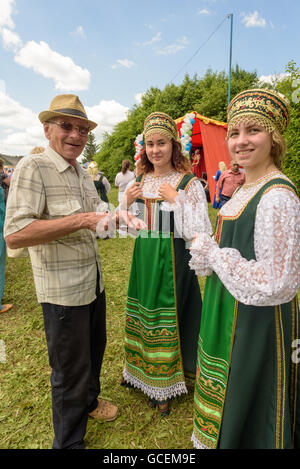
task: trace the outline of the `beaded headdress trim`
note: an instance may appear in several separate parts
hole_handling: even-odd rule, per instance
[[[170,139],[178,140],[178,131],[177,126],[173,119],[168,115],[164,113],[160,112],[152,112],[146,119],[144,125],[144,135],[146,139],[150,134],[159,133],[164,135]]]
[[[228,108],[227,113],[228,131],[232,129],[233,126],[240,122],[249,121],[257,123],[263,126],[269,133],[276,129],[281,133],[283,133],[289,122],[289,102],[287,98],[280,93],[273,90],[259,89],[253,89],[244,91],[233,98]]]

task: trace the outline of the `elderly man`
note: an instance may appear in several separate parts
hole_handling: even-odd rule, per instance
[[[76,95],[58,95],[52,100],[49,110],[39,114],[49,145],[44,152],[23,158],[15,170],[8,199],[5,229],[5,238],[9,248],[29,247],[38,301],[42,306],[50,365],[52,369],[51,380],[54,435],[53,448],[85,448],[84,439],[88,417],[109,421],[116,419],[118,408],[105,399],[97,399],[100,392],[100,371],[106,343],[105,294],[97,243],[94,233],[99,222],[106,228],[112,215],[95,211],[100,201],[92,180],[87,172],[80,167],[76,160],[83,150],[90,131],[98,125],[88,119],[84,107]]]
[[[245,183],[245,174],[239,170],[239,164],[232,160],[231,163],[231,169],[224,171],[221,175],[218,181],[216,189],[216,202],[219,203],[220,201],[220,208],[231,198],[236,188]]]

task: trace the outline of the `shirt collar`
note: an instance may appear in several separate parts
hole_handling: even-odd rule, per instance
[[[59,172],[63,172],[70,167],[73,167],[70,163],[59,154],[53,150],[49,145],[45,150],[45,152],[50,159],[55,165],[58,171]],[[76,169],[79,175],[83,173],[83,171],[81,167],[76,160]]]

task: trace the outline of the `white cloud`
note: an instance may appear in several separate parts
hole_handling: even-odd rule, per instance
[[[254,11],[253,13],[247,13],[249,14],[242,13],[243,19],[242,18],[242,23],[244,23],[247,28],[250,27],[262,27],[262,28],[266,27],[266,21],[264,18],[260,17],[258,11]]]
[[[135,65],[134,62],[127,59],[119,59],[112,65],[112,69],[116,69],[121,67],[130,68]]]
[[[134,97],[136,102],[139,104],[141,104],[142,100],[142,98],[145,93],[136,93]]]
[[[177,39],[176,43],[172,44],[171,44],[160,49],[157,49],[156,52],[161,55],[166,55],[175,54],[180,51],[184,49],[189,43],[189,42],[186,36],[180,37],[182,38]]]
[[[141,47],[149,46],[161,41],[161,32],[158,32],[156,35],[151,38],[151,40],[141,43],[134,43],[138,46],[143,46]]]
[[[205,8],[202,9],[197,12],[197,15],[210,15],[210,11]]]
[[[6,26],[10,28],[14,28],[14,23],[11,17],[15,6],[15,0],[1,0],[0,11],[0,27],[2,27]]]
[[[90,72],[86,69],[84,69],[75,64],[71,58],[62,55],[52,50],[46,42],[42,41],[38,43],[34,41],[29,41],[17,54],[15,57],[15,61],[27,68],[31,68],[36,72],[47,78],[52,78],[55,83],[55,89],[66,91],[75,91],[88,89],[90,78]]]
[[[97,138],[98,142],[102,140],[103,134],[105,132],[111,133],[114,127],[120,122],[127,119],[127,114],[130,109],[113,100],[102,100],[99,104],[92,106],[85,106],[86,111],[89,119],[99,124],[93,132]]]
[[[8,49],[12,49],[15,53],[22,45],[22,41],[18,34],[17,33],[6,28],[2,28],[1,30],[0,28],[0,34],[2,37],[4,48]]]
[[[73,36],[78,36],[82,38],[86,39],[86,35],[85,34],[82,26],[80,24],[76,29],[76,30],[70,33]]]
[[[28,127],[35,126],[38,122],[37,117],[30,109],[26,108],[21,105],[16,101],[9,97],[4,91],[0,91],[0,127],[7,127],[17,129],[23,129]]]
[[[37,115],[30,109],[23,106],[8,96],[4,90],[0,90],[0,129],[5,137],[0,140],[0,153],[11,155],[24,155],[29,153],[30,149],[38,145],[45,145],[46,141],[43,132],[43,126],[39,123]]]
[[[5,94],[6,92],[6,84],[4,80],[0,79],[0,93]]]
[[[28,108],[24,107],[4,93],[0,91],[0,129],[3,136],[0,140],[0,153],[11,155],[27,155],[34,146],[47,145],[47,141],[44,135],[43,128],[38,119],[38,115]],[[85,106],[88,118],[99,124],[93,132],[100,143],[103,139],[104,132],[111,133],[116,125],[127,118],[128,108],[113,100],[107,101],[104,100],[93,106]]]
[[[19,64],[27,68],[31,68],[36,72],[47,78],[53,79],[55,84],[55,89],[66,91],[76,91],[88,89],[90,81],[90,72],[75,64],[72,59],[52,50],[46,42],[42,41],[39,43],[32,41],[27,42],[24,47],[21,39],[17,33],[11,30],[15,27],[12,17],[15,6],[15,0],[0,0],[0,34],[5,48],[14,50],[15,55],[15,61]],[[83,26],[78,26],[74,34],[84,37]]]
[[[278,73],[280,74],[275,74],[269,75],[267,76],[263,75],[259,77],[259,82],[262,83],[267,83],[273,85],[276,83],[281,81],[287,77],[289,75],[286,73]]]

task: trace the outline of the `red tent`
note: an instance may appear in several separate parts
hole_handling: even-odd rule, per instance
[[[213,178],[219,168],[218,163],[223,160],[229,170],[231,158],[228,151],[226,143],[227,124],[223,122],[217,121],[203,116],[194,111],[194,112],[188,114],[194,114],[194,122],[192,125],[192,130],[191,151],[193,151],[197,148],[200,148],[202,156],[199,165],[200,174],[206,171],[211,201],[214,199],[215,186],[215,182]],[[184,116],[175,120],[178,128],[179,134],[181,137],[181,128],[184,122],[185,116]]]

